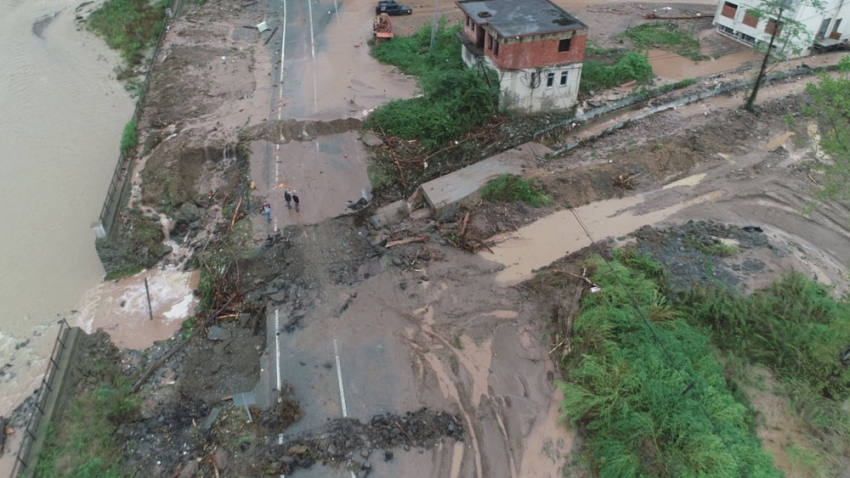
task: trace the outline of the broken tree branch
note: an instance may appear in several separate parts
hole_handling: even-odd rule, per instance
[[[463,237],[465,234],[469,219],[470,215],[471,214],[468,210],[465,214],[461,224],[461,227],[458,234],[459,237]]]
[[[235,209],[229,229],[232,231],[238,216],[239,210],[241,206],[243,198],[240,198]]]
[[[395,246],[402,245],[419,242],[427,242],[430,237],[429,235],[426,235],[418,237],[408,238],[396,241],[391,241],[386,244],[387,249]]]

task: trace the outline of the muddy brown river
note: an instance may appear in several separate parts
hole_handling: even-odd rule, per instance
[[[132,115],[134,103],[112,72],[119,57],[89,32],[79,30],[74,11],[80,0],[6,0],[0,3],[0,132],[0,290],[0,366],[7,364],[0,379],[0,415],[7,415],[26,393],[32,393],[33,381],[44,369],[47,355],[55,337],[58,317],[70,317],[86,291],[99,282],[104,272],[96,254],[91,223],[97,219],[116,161],[122,128]]]

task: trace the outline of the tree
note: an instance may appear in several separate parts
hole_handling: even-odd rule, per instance
[[[839,61],[839,74],[836,78],[828,74],[821,74],[816,83],[808,83],[806,90],[812,100],[812,105],[802,108],[802,115],[818,119],[820,129],[817,147],[829,160],[817,162],[817,169],[824,173],[824,185],[818,196],[823,200],[850,200],[850,56],[846,56]]]
[[[812,43],[812,35],[803,23],[795,19],[797,12],[804,8],[823,10],[822,0],[807,0],[803,1],[789,0],[766,0],[759,3],[758,7],[746,10],[746,16],[758,20],[761,25],[761,19],[766,19],[764,31],[770,34],[770,38],[766,46],[763,42],[758,42],[755,48],[765,54],[762,63],[744,107],[747,111],[753,111],[755,102],[761,85],[766,75],[767,66],[771,56],[780,61],[787,59],[789,54],[798,55],[804,48]]]

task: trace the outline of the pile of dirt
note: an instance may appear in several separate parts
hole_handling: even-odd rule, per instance
[[[309,468],[317,463],[346,468],[357,473],[359,477],[367,476],[372,468],[370,460],[376,451],[379,459],[389,461],[393,459],[393,448],[402,448],[406,451],[418,447],[430,450],[439,442],[444,443],[446,438],[456,441],[464,441],[464,423],[460,417],[441,412],[434,412],[423,408],[415,412],[408,412],[403,415],[388,414],[374,416],[366,425],[355,419],[335,419],[324,429],[288,441],[283,444],[260,449],[259,455],[264,462],[261,466],[262,473],[288,475],[299,469]]]
[[[249,141],[260,139],[276,143],[285,143],[292,140],[301,141],[311,141],[320,136],[325,136],[360,130],[363,121],[355,118],[346,118],[325,121],[295,120],[291,119],[265,122],[247,127],[240,132],[240,140]]]
[[[741,283],[741,275],[762,272],[765,268],[765,263],[757,259],[746,259],[739,262],[735,257],[734,249],[742,251],[764,248],[771,250],[775,255],[782,257],[785,253],[771,244],[760,227],[727,225],[709,221],[689,221],[684,224],[661,229],[646,226],[629,235],[636,240],[638,250],[645,253],[664,266],[668,273],[672,292],[684,291],[692,287],[721,284],[732,289],[738,288]],[[733,256],[725,259],[711,253],[712,249],[721,244],[727,244]]]

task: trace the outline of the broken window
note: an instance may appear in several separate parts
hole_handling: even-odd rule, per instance
[[[560,82],[560,86],[565,86],[567,85],[568,77],[568,73],[567,71],[563,71],[562,73],[561,71]]]
[[[558,48],[558,52],[564,52],[569,51],[571,42],[571,39],[567,38],[568,39],[562,39],[559,41]]]
[[[737,11],[738,5],[728,2],[724,2],[723,9],[722,7],[721,15],[734,20]]]
[[[546,86],[548,87],[552,87],[554,84],[554,80],[555,76],[554,72],[549,72],[548,74],[547,72],[547,77]]]

